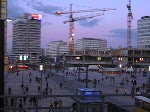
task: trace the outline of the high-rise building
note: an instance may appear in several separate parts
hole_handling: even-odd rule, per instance
[[[56,57],[59,55],[64,54],[70,53],[69,52],[69,44],[68,46],[67,42],[64,42],[60,40],[61,41],[54,41],[50,42],[47,46],[47,56]]]
[[[138,28],[138,32],[137,47],[140,49],[150,49],[150,16],[143,16],[143,18],[142,16],[140,20],[138,20],[137,24]]]
[[[0,19],[7,19],[7,0],[0,0]],[[7,40],[7,33],[5,32],[7,32],[6,28],[7,30],[6,25],[5,23],[5,31],[4,29],[5,33],[4,44],[4,52],[6,52]]]
[[[26,14],[26,13],[18,17],[13,20],[13,36],[12,49],[12,53],[15,54],[21,55],[22,54],[27,54],[33,56],[38,56],[40,53],[41,36],[41,20],[40,20],[42,16],[38,14]]]
[[[106,50],[107,48],[107,41],[105,40],[94,38],[81,38],[83,39],[78,39],[76,42],[75,46],[75,50]]]

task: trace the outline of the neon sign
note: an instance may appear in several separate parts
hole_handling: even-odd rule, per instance
[[[33,19],[40,20],[42,19],[42,15],[40,14],[33,14],[31,15]]]

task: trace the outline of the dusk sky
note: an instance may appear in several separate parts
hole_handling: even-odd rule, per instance
[[[57,11],[69,12],[69,5],[73,3],[73,11],[80,10],[86,10],[98,8],[98,9],[109,8],[115,8],[116,10],[109,11],[105,11],[103,16],[98,16],[91,19],[86,19],[78,21],[75,22],[75,37],[74,39],[76,43],[76,40],[84,37],[89,38],[93,38],[106,39],[108,43],[108,47],[112,46],[110,47],[116,48],[119,46],[126,47],[127,39],[127,17],[128,11],[126,7],[126,4],[128,4],[129,0],[8,0],[8,18],[13,19],[18,16],[24,13],[28,13],[33,14],[31,13],[41,14],[43,15],[41,33],[41,46],[42,48],[46,48],[47,44],[52,41],[61,40],[66,41],[64,42],[69,42],[69,23],[65,24],[62,22],[69,19],[69,14],[64,14],[60,16],[58,16],[54,13]],[[131,0],[133,17],[134,18],[132,24],[132,46],[136,47],[137,45],[137,20],[138,20],[143,16],[150,16],[150,0]],[[8,23],[8,49],[12,49],[12,23]],[[99,13],[103,13],[104,12],[96,11],[98,12],[86,13],[82,13],[74,14],[73,17],[77,17]]]

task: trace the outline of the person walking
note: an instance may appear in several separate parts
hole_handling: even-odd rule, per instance
[[[9,86],[8,90],[10,96],[11,93],[11,88]]]
[[[55,100],[54,103],[55,110],[57,110],[56,107],[57,109],[58,102],[59,101]]]
[[[127,88],[125,88],[124,91],[125,94],[127,94]]]
[[[23,97],[24,105],[26,104],[27,97],[25,96]]]
[[[28,85],[27,87],[26,85],[26,93],[28,93],[29,89]]]
[[[22,112],[23,107],[22,103],[22,99],[20,99],[19,106],[18,105],[19,111],[20,112]]]
[[[61,98],[58,102],[59,109],[60,111],[62,106],[62,102]]]
[[[13,102],[13,98],[11,98],[11,106],[13,106],[14,100]]]
[[[40,86],[38,86],[38,94],[40,91]]]
[[[72,112],[75,112],[77,107],[77,104],[75,103],[72,104],[72,110],[71,108]]]
[[[52,88],[50,88],[49,93],[50,91],[50,95],[52,95]]]
[[[50,107],[49,112],[54,112],[53,109],[54,106],[53,103],[50,103]]]
[[[117,95],[119,92],[119,88],[116,88],[115,91]]]

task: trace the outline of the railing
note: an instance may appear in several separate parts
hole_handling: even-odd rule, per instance
[[[39,101],[42,99],[49,98],[58,98],[62,97],[64,98],[68,97],[73,99],[75,98],[84,97],[81,95],[49,95],[33,95],[17,96],[0,96],[0,99],[1,101],[4,100],[4,108],[0,108],[0,111],[4,111],[13,110],[11,111],[16,112],[18,110],[22,112],[27,112],[27,110],[30,111],[34,110],[34,112],[38,112],[40,111],[44,112],[43,110],[49,110],[45,112],[48,112],[51,110],[49,109],[54,109],[61,110],[61,112],[70,112],[71,109],[76,109],[76,111],[74,112],[83,112],[84,108],[90,108],[94,107],[95,109],[99,109],[100,111],[101,112],[107,112],[106,109],[107,111],[109,107],[108,102],[110,103],[110,100],[107,100],[110,98],[122,96],[122,98],[126,96],[132,96],[130,97],[139,96],[150,96],[150,94],[118,94],[104,94],[100,95],[100,100],[97,102],[96,103],[94,99],[93,101],[91,100],[89,105],[88,99],[87,101],[86,99],[82,107],[79,102],[75,107],[70,106],[54,107],[47,106],[49,107],[43,106],[43,107],[39,105]],[[23,99],[25,96],[28,99],[34,98],[34,106],[24,107],[18,107],[19,103],[23,103]],[[132,111],[134,108],[134,102],[132,105],[126,104],[122,105],[115,103],[117,104],[113,103],[116,105],[121,109],[128,107],[132,108]],[[12,99],[10,100],[14,102],[13,103],[11,107],[6,106],[6,99]],[[92,97],[97,97],[97,95],[89,95]],[[123,109],[127,111],[125,112],[130,112],[129,110]],[[21,99],[22,99],[22,101],[20,102],[17,101]],[[88,112],[94,112],[89,110]],[[7,102],[7,104],[9,103],[11,102]],[[113,102],[112,100],[111,103]],[[48,101],[47,103],[49,103]],[[97,112],[96,110],[95,112]]]

